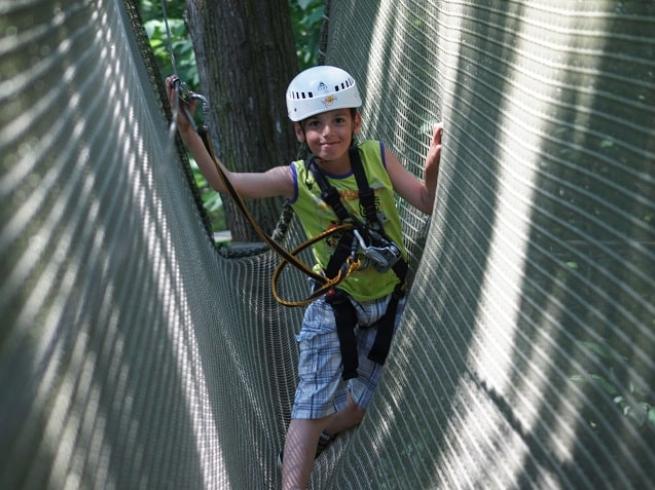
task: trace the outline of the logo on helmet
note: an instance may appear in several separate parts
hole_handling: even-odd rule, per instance
[[[320,82],[317,89],[318,92],[326,92],[328,91],[328,87],[327,86],[324,82]]]
[[[321,101],[326,109],[330,107],[337,99],[337,97],[333,95],[329,95],[322,99],[322,101]]]

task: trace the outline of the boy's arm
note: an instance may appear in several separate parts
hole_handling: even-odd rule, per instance
[[[391,179],[394,189],[398,194],[417,208],[427,214],[431,214],[433,209],[437,183],[441,150],[441,138],[444,126],[440,123],[435,126],[430,145],[425,161],[424,170],[424,177],[423,181],[419,180],[410,172],[404,168],[397,158],[392,152],[385,148],[385,159],[387,170]]]
[[[272,168],[265,172],[251,173],[231,172],[217,158],[217,163],[240,195],[245,198],[261,198],[281,196],[288,198],[292,197],[294,189],[292,176],[288,166],[281,166]],[[212,188],[219,192],[227,192],[227,189],[199,134],[192,129],[185,116],[179,112],[177,118],[178,131],[185,145],[196,161],[202,173]],[[169,100],[172,104],[175,99],[172,77],[168,77],[167,82],[167,88]],[[192,112],[195,107],[190,107]]]
[[[264,172],[231,172],[217,158],[217,162],[236,190],[244,198],[261,198],[281,196],[289,199],[293,194],[294,189],[290,170],[288,166],[280,166],[272,168]],[[185,131],[180,130],[180,134],[186,146],[194,157],[201,171],[211,186],[218,192],[227,192],[226,187],[199,134],[189,128]]]

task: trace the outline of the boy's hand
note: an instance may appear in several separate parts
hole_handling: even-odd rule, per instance
[[[166,84],[167,96],[174,115],[177,113],[176,123],[180,133],[185,133],[191,130],[192,127],[182,108],[184,106],[192,118],[197,105],[197,101],[193,100],[187,103],[179,99],[179,96],[177,92],[177,86],[180,82],[177,75],[171,75],[166,78]]]
[[[440,160],[442,145],[441,143],[443,130],[443,123],[441,121],[435,125],[429,148],[426,157],[424,170],[427,181],[429,174],[432,178],[433,173],[436,181],[436,175],[438,171]]]
[[[429,148],[425,159],[424,176],[424,180],[425,186],[431,201],[433,203],[436,192],[442,145],[441,143],[443,130],[443,123],[440,122],[435,125]]]

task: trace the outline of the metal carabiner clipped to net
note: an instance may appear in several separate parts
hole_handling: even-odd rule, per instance
[[[190,108],[194,103],[199,102],[200,106],[203,124],[206,121],[209,109],[209,104],[206,97],[190,90],[186,84],[176,75],[173,77],[173,85],[176,95],[176,106],[173,110],[181,110],[184,115],[188,120],[194,131],[198,132],[198,123],[195,114],[190,111]]]
[[[207,98],[190,90],[186,84],[181,79],[178,74],[173,46],[172,38],[166,7],[166,0],[161,0],[161,5],[165,26],[167,43],[170,57],[171,65],[174,73],[173,84],[176,95],[176,99],[173,110],[176,114],[180,110],[188,120],[194,131],[198,131],[198,125],[196,121],[196,116],[189,110],[192,104],[199,101],[201,106],[202,123],[206,121],[209,109],[209,104]],[[174,116],[173,121],[177,120]]]

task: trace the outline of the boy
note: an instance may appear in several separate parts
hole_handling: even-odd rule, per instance
[[[335,289],[307,306],[299,336],[299,379],[283,454],[282,488],[307,488],[319,441],[324,445],[337,434],[360,423],[379,380],[391,337],[399,321],[404,304],[403,285],[406,267],[400,219],[395,207],[394,192],[425,213],[431,214],[434,203],[441,147],[442,125],[435,127],[425,162],[424,180],[420,181],[402,166],[396,156],[376,140],[356,144],[354,139],[361,129],[362,119],[357,109],[362,105],[356,82],[346,71],[331,66],[318,66],[302,72],[292,80],[287,91],[287,107],[298,141],[307,144],[312,156],[306,161],[298,161],[260,173],[241,173],[223,170],[241,196],[249,198],[281,196],[289,199],[309,239],[337,223],[352,222],[357,225],[337,239],[329,237],[315,244],[313,250],[318,268],[331,278],[342,268],[346,255],[363,260],[362,267],[350,275]],[[219,192],[225,192],[226,188],[200,138],[183,116],[178,116],[178,131],[211,186]],[[169,76],[167,83],[169,99],[174,101],[174,78]]]

